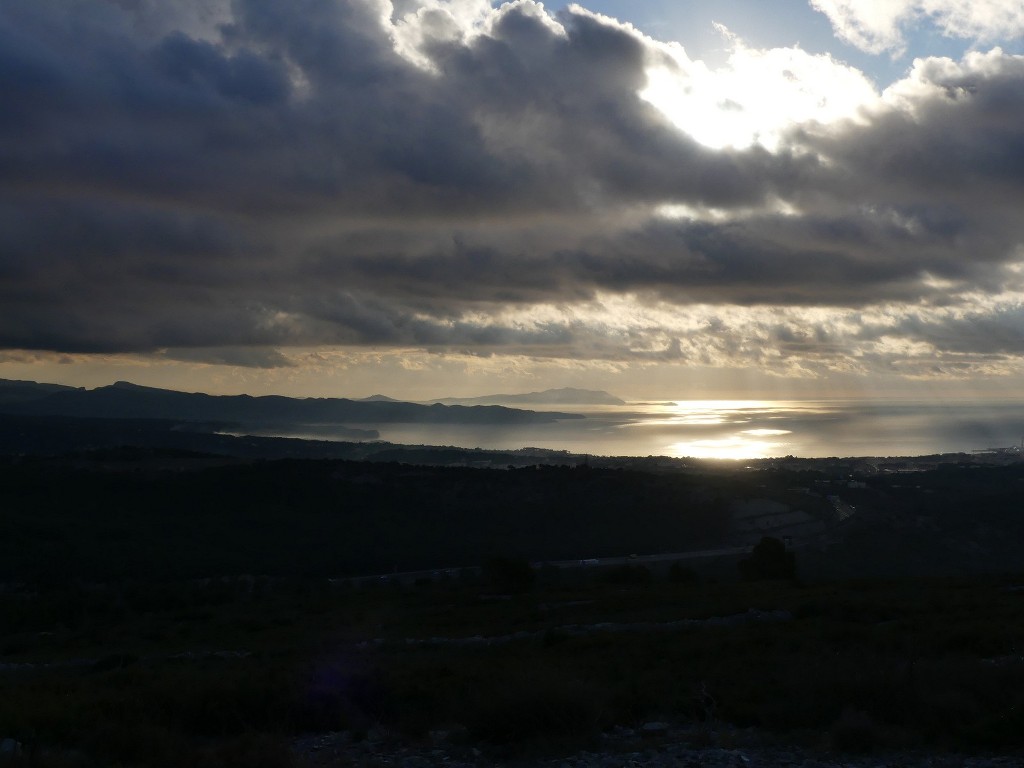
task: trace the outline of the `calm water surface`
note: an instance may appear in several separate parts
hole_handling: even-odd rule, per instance
[[[563,406],[547,409],[586,414],[584,419],[529,426],[433,425],[365,425],[379,430],[382,440],[398,443],[510,449],[537,447],[600,455],[662,455],[678,457],[731,458],[759,458],[792,455],[806,457],[847,456],[907,456],[955,452],[1019,445],[1024,437],[1024,402],[921,402],[906,401],[805,400],[799,401],[685,401],[658,403],[635,403],[622,406]],[[329,428],[296,436],[330,438]]]

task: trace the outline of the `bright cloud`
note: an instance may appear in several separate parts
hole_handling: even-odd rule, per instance
[[[721,27],[722,34],[731,42],[731,52],[727,64],[719,69],[710,69],[702,62],[690,60],[679,46],[663,46],[665,57],[648,70],[648,83],[640,95],[659,109],[678,127],[706,146],[718,149],[727,147],[746,148],[756,143],[770,150],[778,149],[786,131],[797,125],[811,122],[830,123],[845,119],[856,119],[861,110],[874,104],[878,95],[872,83],[863,73],[826,55],[812,55],[798,48],[753,49]]]
[[[905,45],[905,31],[909,27],[927,20],[933,23],[947,36],[986,42],[1012,39],[1024,33],[1024,6],[1017,0],[811,0],[812,6],[828,16],[837,34],[843,39],[868,52],[902,51]]]

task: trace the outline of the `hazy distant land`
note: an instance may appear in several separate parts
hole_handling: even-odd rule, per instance
[[[559,388],[520,394],[497,394],[474,397],[448,397],[425,401],[451,405],[498,405],[502,404],[525,405],[557,404],[572,405],[625,405],[627,402],[604,391],[573,388]]]
[[[218,396],[141,386],[122,381],[90,390],[29,382],[4,381],[0,387],[0,411],[21,415],[147,419],[177,419],[190,422],[233,424],[247,427],[337,424],[342,431],[349,425],[368,425],[390,423],[437,424],[539,424],[584,417],[571,413],[530,411],[493,405],[429,405],[374,398],[363,400],[340,398],[294,398],[279,396]]]

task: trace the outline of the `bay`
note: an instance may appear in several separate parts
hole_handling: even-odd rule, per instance
[[[736,459],[796,456],[809,458],[867,456],[914,456],[1019,447],[1024,439],[1024,401],[821,400],[687,400],[653,403],[631,403],[621,406],[559,406],[560,410],[584,413],[585,419],[523,426],[388,424],[354,424],[346,426],[378,429],[381,440],[397,443],[511,450],[532,447],[606,456],[663,456]],[[290,432],[292,436],[331,439],[330,425],[315,429]]]

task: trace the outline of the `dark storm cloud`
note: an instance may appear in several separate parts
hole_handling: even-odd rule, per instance
[[[955,211],[931,225],[928,210],[910,209],[880,211],[876,208],[841,215],[759,216],[721,223],[656,220],[632,227],[617,226],[603,231],[537,238],[523,249],[513,240],[490,232],[428,235],[420,231],[406,238],[393,231],[342,237],[317,245],[304,255],[302,272],[323,282],[360,286],[405,301],[439,316],[487,303],[514,304],[587,300],[602,292],[646,292],[674,302],[859,306],[880,300],[941,300],[944,291],[921,284],[922,274],[973,285],[987,278],[1003,256],[997,247],[974,258],[964,258],[962,243],[972,237],[976,242],[993,239],[991,232],[974,232],[972,222],[957,222]],[[348,254],[346,259],[333,258],[339,252]]]
[[[902,108],[885,110],[874,116],[868,128],[854,126],[807,140],[810,146],[828,156],[838,167],[833,170],[830,184],[840,196],[881,194],[898,203],[943,205],[974,214],[992,207],[1000,213],[1017,206],[1024,189],[1024,133],[1020,129],[1024,115],[1024,57],[1004,56],[998,49],[989,54],[972,54],[959,66],[948,60],[919,61],[902,88],[897,88]]]
[[[863,124],[793,133],[793,150],[712,150],[694,142],[636,94],[646,83],[645,68],[666,55],[636,34],[580,12],[545,21],[529,3],[505,10],[487,33],[465,40],[424,27],[420,67],[396,49],[398,9],[374,0],[237,0],[231,4],[180,3],[172,9],[144,0],[8,0],[0,12],[0,347],[89,352],[172,350],[168,354],[251,365],[283,364],[277,353],[242,354],[243,346],[334,344],[412,345],[473,350],[548,348],[564,356],[680,354],[678,339],[662,353],[629,338],[607,340],[575,321],[524,324],[489,316],[503,308],[545,303],[567,306],[605,294],[632,293],[674,303],[770,304],[860,306],[883,300],[940,303],[949,288],[997,288],[1024,230],[1016,212],[1024,189],[1024,64],[997,56],[947,70],[920,71],[908,107],[880,109]],[[667,204],[717,210],[718,218],[690,221],[653,217],[654,207]],[[770,213],[778,201],[794,205],[798,215]]]
[[[239,0],[220,46],[174,33],[144,47],[125,30],[115,35],[99,24],[114,12],[100,0],[87,5],[107,10],[70,27],[49,3],[36,8],[17,0],[3,11],[0,48],[6,51],[1,86],[13,97],[3,127],[6,149],[0,155],[7,190],[33,186],[91,194],[122,195],[231,213],[265,216],[308,214],[451,217],[471,213],[537,212],[678,197],[719,205],[758,202],[770,187],[771,163],[762,151],[740,156],[707,152],[665,125],[635,93],[644,81],[645,50],[638,39],[586,17],[570,17],[565,38],[525,13],[509,12],[490,36],[470,46],[437,43],[432,51],[442,76],[425,72],[397,54],[371,3],[351,2]]]

